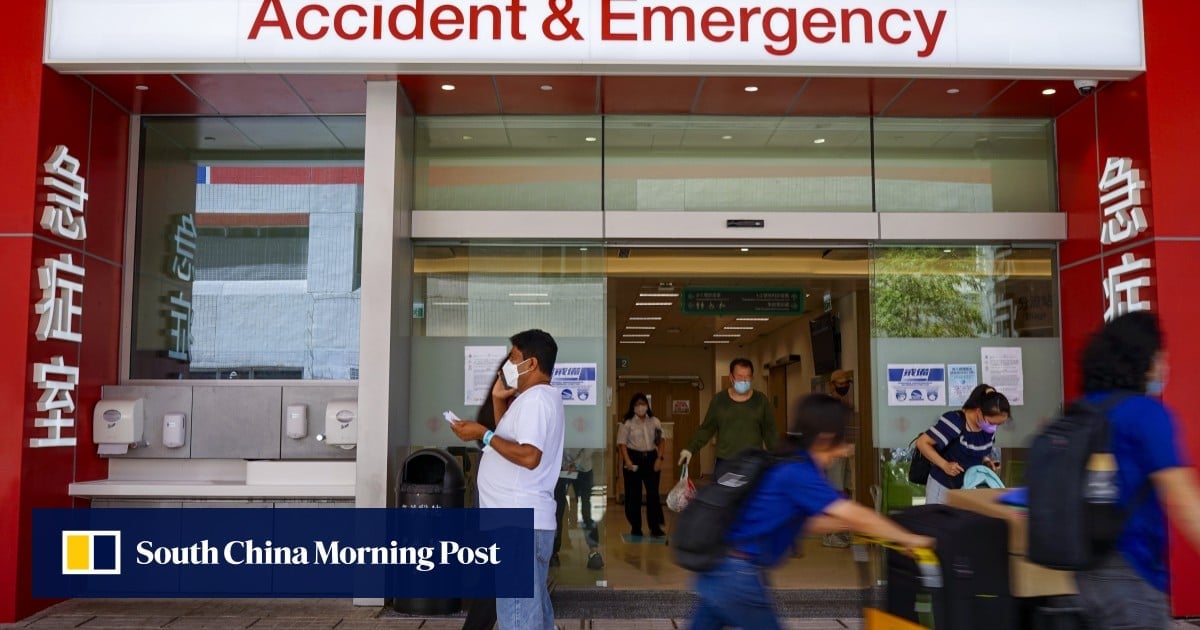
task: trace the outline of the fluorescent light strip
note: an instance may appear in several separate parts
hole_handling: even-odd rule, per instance
[[[660,316],[632,316],[628,318],[631,321],[659,321],[663,318]]]
[[[635,306],[672,306],[674,302],[642,302],[638,301],[640,302],[635,302]]]
[[[722,339],[724,340],[705,340],[704,343],[711,344],[726,344],[730,343],[730,340],[726,340]]]
[[[647,342],[643,340],[622,340],[618,342],[621,344],[646,344]]]
[[[740,333],[715,333],[711,336],[716,337],[730,337],[734,338],[742,336]]]
[[[650,298],[670,298],[679,297],[679,293],[639,293],[639,297]]]
[[[748,321],[765,322],[770,320],[770,318],[764,317],[738,317],[734,319],[737,321]]]
[[[548,301],[540,302],[542,301],[531,302],[521,301],[513,302],[513,305],[522,306],[544,306],[552,304]]]
[[[626,326],[626,330],[654,330],[657,328],[654,326]]]
[[[646,333],[622,333],[622,337],[629,337],[636,338],[643,337],[647,338],[651,336],[650,334]]]
[[[752,326],[724,326],[723,329],[728,330],[752,330],[755,328]]]
[[[521,292],[519,293],[509,293],[508,296],[511,297],[548,297],[548,293],[526,292]]]

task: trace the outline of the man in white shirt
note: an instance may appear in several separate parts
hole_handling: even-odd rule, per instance
[[[461,421],[452,423],[455,434],[464,441],[482,440],[485,446],[477,477],[480,506],[484,508],[533,508],[535,548],[533,598],[498,598],[496,603],[498,624],[501,630],[533,628],[555,630],[553,612],[547,587],[549,561],[553,551],[556,505],[554,494],[563,456],[565,413],[560,394],[550,384],[557,353],[557,344],[549,333],[535,329],[519,333],[510,338],[512,349],[492,392],[492,404],[499,419],[494,432],[475,422]]]

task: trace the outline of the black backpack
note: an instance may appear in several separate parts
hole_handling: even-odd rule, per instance
[[[683,568],[697,572],[704,572],[715,568],[728,554],[730,546],[725,536],[736,520],[741,510],[758,485],[769,468],[782,461],[797,461],[793,458],[776,456],[760,449],[747,449],[727,462],[725,471],[720,478],[699,490],[677,519],[671,535],[670,545],[674,561]]]
[[[1059,570],[1083,570],[1091,568],[1108,552],[1114,548],[1129,513],[1118,506],[1115,465],[1106,473],[1088,469],[1094,455],[1111,456],[1111,438],[1107,412],[1131,394],[1118,391],[1098,405],[1081,400],[1072,403],[1033,440],[1029,451],[1026,472],[1028,515],[1028,558],[1031,562]],[[1140,503],[1141,492],[1131,508]]]

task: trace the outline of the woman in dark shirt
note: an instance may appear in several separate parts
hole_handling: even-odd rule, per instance
[[[1010,415],[1010,403],[1003,394],[986,385],[980,385],[973,392],[961,409],[944,413],[935,424],[917,439],[916,446],[932,465],[926,488],[926,504],[945,504],[947,490],[961,488],[964,471],[975,465],[992,464],[990,455],[995,443],[994,431],[1008,420]]]

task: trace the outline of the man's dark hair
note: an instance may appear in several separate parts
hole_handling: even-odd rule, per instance
[[[531,329],[513,335],[510,339],[510,343],[521,352],[525,359],[533,357],[537,358],[539,370],[547,376],[552,376],[554,367],[556,361],[558,348],[557,344],[551,335],[539,329]]]
[[[1146,375],[1164,344],[1157,316],[1144,310],[1117,316],[1092,335],[1081,356],[1080,362],[1083,379],[1083,392],[1088,393],[1124,390],[1143,392],[1146,388]]]
[[[729,371],[731,375],[737,366],[748,368],[753,375],[754,369],[753,363],[748,359],[739,357],[734,359],[730,362]]]
[[[829,446],[838,446],[845,442],[847,429],[853,417],[853,411],[843,402],[826,394],[814,393],[803,397],[796,405],[795,416],[788,433],[787,448],[808,450],[819,439],[829,440]]]

